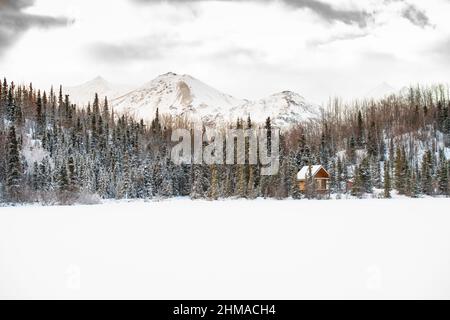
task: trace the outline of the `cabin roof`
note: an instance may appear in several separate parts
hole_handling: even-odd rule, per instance
[[[306,178],[309,173],[309,166],[305,166],[298,172],[297,176],[297,180],[306,180]],[[329,174],[323,167],[322,165],[312,165],[311,168],[311,172],[313,177],[318,173],[320,169],[324,169],[327,174]]]

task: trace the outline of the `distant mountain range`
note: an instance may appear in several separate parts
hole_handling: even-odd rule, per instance
[[[368,92],[364,95],[364,98],[373,99],[377,99],[384,98],[393,94],[399,93],[399,90],[395,88],[389,84],[385,82],[384,82],[379,85]]]
[[[253,101],[237,98],[219,91],[189,75],[180,75],[173,73],[166,73],[143,85],[133,90],[128,88],[112,84],[100,77],[94,79],[79,86],[63,88],[70,96],[72,101],[80,105],[87,105],[88,101],[92,101],[94,94],[98,93],[101,99],[108,96],[110,106],[119,114],[124,114],[147,121],[153,119],[158,108],[160,113],[181,116],[211,124],[223,122],[234,121],[238,118],[246,119],[249,115],[254,122],[263,123],[269,116],[275,126],[283,127],[297,123],[317,119],[321,116],[319,106],[308,102],[299,94],[289,91],[279,92],[261,100]]]
[[[86,106],[90,102],[92,103],[95,93],[97,93],[100,98],[108,97],[108,99],[113,99],[130,91],[134,88],[133,87],[116,84],[111,83],[106,80],[100,76],[99,76],[87,82],[77,86],[71,86],[63,87],[65,94],[68,94],[70,97],[72,102],[78,105],[82,106]]]

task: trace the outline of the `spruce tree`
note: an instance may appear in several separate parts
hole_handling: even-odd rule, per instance
[[[148,161],[147,161],[143,169],[144,185],[144,197],[147,198],[152,198],[154,193],[153,189],[152,172],[150,169],[150,167]]]
[[[193,169],[192,180],[193,178],[192,186],[191,195],[190,195],[192,199],[198,199],[202,198],[204,194],[203,195],[202,175],[202,169],[201,165],[195,164],[197,165],[193,165]]]
[[[209,199],[214,200],[218,199],[219,195],[219,192],[218,187],[219,189],[218,181],[218,177],[217,166],[214,164],[212,164],[210,168],[211,172],[210,176],[211,176],[210,186],[208,196]]]
[[[39,175],[39,169],[38,162],[36,161],[33,162],[32,182],[32,188],[34,192],[35,192],[39,190],[42,184],[39,180],[40,176]]]
[[[67,200],[68,196],[69,184],[67,172],[67,166],[65,162],[66,161],[63,161],[59,169],[58,175],[57,178],[58,182],[59,200],[63,202],[65,204]]]
[[[245,169],[244,165],[237,165],[237,177],[235,195],[240,198],[241,198],[245,197],[246,191],[246,184]]]
[[[363,192],[368,193],[372,193],[373,189],[372,191],[373,186],[371,172],[370,162],[368,157],[367,157],[365,158],[364,158],[359,168],[359,176],[361,181],[362,187]]]
[[[337,189],[335,190],[339,193],[343,192],[342,191],[342,186],[346,181],[344,180],[343,173],[344,173],[342,161],[340,157],[338,157],[336,165],[336,183]]]
[[[36,105],[36,131],[38,138],[39,136],[40,138],[44,131],[45,116],[43,112],[43,103],[41,97],[40,91],[38,91],[38,95]]]
[[[356,142],[354,136],[351,136],[351,137],[348,144],[347,153],[347,158],[349,159],[350,163],[355,164],[356,162]]]
[[[299,183],[297,177],[298,172],[299,170],[299,166],[296,165],[294,161],[296,159],[293,159],[291,165],[291,169],[290,173],[291,177],[291,191],[290,193],[293,199],[300,199],[302,195],[300,191]]]
[[[357,166],[356,166],[354,175],[353,179],[353,183],[352,187],[351,192],[352,195],[360,198],[364,192],[364,188],[362,178],[360,172],[361,174],[360,168]]]
[[[4,120],[7,116],[8,98],[8,85],[6,79],[5,77],[2,85],[0,81],[0,86],[1,90],[0,91],[1,92],[0,97],[0,111],[1,123],[3,126],[3,118]]]
[[[72,192],[75,192],[78,188],[78,184],[74,159],[72,155],[71,154],[68,158],[67,166],[68,172],[68,190]],[[69,153],[72,153],[70,150]]]
[[[384,197],[387,198],[391,198],[390,191],[391,191],[391,187],[390,168],[389,163],[387,160],[384,164]]]
[[[6,110],[7,118],[11,123],[15,124],[15,123],[17,119],[17,114],[16,107],[14,101],[14,85],[12,82],[10,88],[9,86],[8,94]]]
[[[417,172],[416,170],[412,170],[411,177],[411,192],[410,196],[414,198],[418,197],[420,193],[419,180],[418,182]]]
[[[424,154],[422,160],[422,165],[421,176],[422,180],[421,182],[422,188],[422,192],[427,195],[431,195],[433,194],[433,190],[432,171],[433,171],[432,166],[432,158],[431,151],[427,150]]]
[[[449,189],[448,168],[448,164],[443,150],[440,150],[440,162],[438,174],[438,184],[439,194],[444,195],[449,195]]]
[[[378,159],[378,152],[377,135],[376,126],[374,121],[372,121],[370,127],[368,131],[367,145],[367,149],[369,156],[375,159]]]
[[[251,199],[255,199],[257,196],[257,191],[255,185],[255,180],[256,182],[255,175],[255,168],[253,165],[249,165],[249,172],[247,188],[247,198]]]
[[[20,160],[19,151],[19,147],[14,124],[9,127],[8,140],[8,153],[7,162],[6,185],[7,197],[9,201],[15,202],[19,201],[22,195],[22,168]]]
[[[357,146],[361,149],[364,145],[365,138],[364,137],[365,133],[364,129],[364,125],[361,112],[359,109],[357,117]]]
[[[406,192],[406,186],[407,174],[408,168],[406,160],[405,151],[399,147],[398,147],[396,152],[395,161],[395,171],[394,169],[395,177],[395,187],[400,194],[405,194]]]
[[[53,189],[52,178],[51,180],[52,175],[51,168],[49,161],[47,157],[45,157],[39,165],[39,180],[41,184],[42,191],[45,192],[51,191]]]

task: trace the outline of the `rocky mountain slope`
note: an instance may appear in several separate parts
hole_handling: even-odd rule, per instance
[[[254,122],[262,123],[270,116],[273,124],[282,127],[300,122],[320,118],[319,107],[306,101],[301,95],[288,91],[274,94],[264,99],[253,101],[237,98],[219,91],[189,75],[179,75],[171,72],[159,76],[153,80],[136,89],[120,95],[121,90],[101,78],[97,78],[83,85],[66,89],[72,100],[78,103],[83,100],[84,105],[97,92],[100,97],[108,96],[111,106],[117,114],[126,114],[135,118],[151,122],[158,108],[159,113],[186,117],[195,121],[200,120],[209,124],[213,124],[234,121],[238,118],[246,119],[249,115]]]

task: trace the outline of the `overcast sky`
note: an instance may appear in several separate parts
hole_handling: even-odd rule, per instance
[[[362,95],[384,81],[398,87],[413,83],[449,82],[450,70],[450,0],[354,0],[235,0],[205,1],[168,0],[0,0],[0,75],[19,82],[32,81],[37,85],[45,88],[52,84],[76,85],[100,75],[112,82],[136,85],[149,81],[158,75],[170,71],[182,74],[189,74],[220,90],[240,98],[261,98],[283,90],[295,91],[316,102],[324,102],[331,95],[350,97]]]

